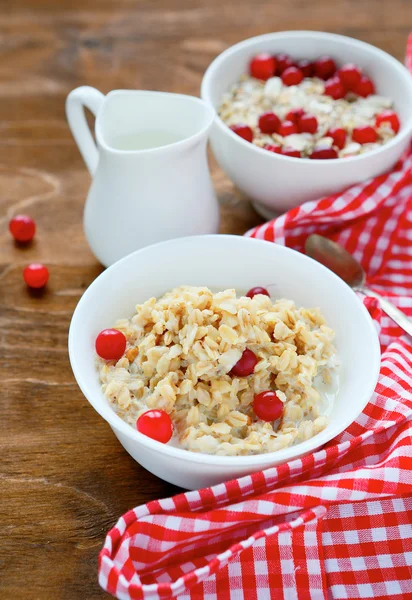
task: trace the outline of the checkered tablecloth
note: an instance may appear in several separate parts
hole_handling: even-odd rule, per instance
[[[382,312],[374,298],[365,298],[365,304],[380,330],[382,361],[379,381],[373,396],[361,415],[349,428],[319,451],[283,465],[207,489],[190,492],[137,507],[122,516],[107,536],[99,559],[99,582],[103,588],[121,600],[170,598],[178,596],[179,600],[287,600],[363,598],[378,600],[412,600],[412,341]],[[412,154],[399,163],[393,172],[349,189],[342,194],[305,204],[270,222],[251,231],[248,235],[302,250],[307,235],[315,231],[339,242],[361,262],[368,275],[368,284],[391,300],[412,318]]]

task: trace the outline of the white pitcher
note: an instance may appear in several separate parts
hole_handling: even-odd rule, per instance
[[[95,256],[106,266],[135,250],[156,242],[180,236],[217,233],[219,223],[219,210],[207,163],[206,148],[208,133],[215,116],[212,108],[196,97],[161,92],[120,90],[111,92],[106,96],[94,88],[85,86],[74,90],[67,96],[66,107],[67,119],[80,151],[93,179],[86,203],[84,217],[85,235]],[[96,145],[86,121],[83,107],[89,108],[96,118],[95,129]]]

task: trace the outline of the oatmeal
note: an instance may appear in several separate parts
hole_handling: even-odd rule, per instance
[[[312,437],[326,427],[327,419],[323,414],[321,397],[314,379],[320,376],[327,381],[337,364],[336,353],[333,344],[334,334],[318,309],[297,308],[291,300],[273,300],[260,288],[255,288],[246,296],[238,297],[232,288],[215,294],[205,287],[183,287],[174,289],[158,299],[152,298],[137,306],[135,316],[115,322],[115,330],[105,330],[122,334],[126,342],[122,356],[113,360],[98,359],[99,374],[103,392],[114,410],[127,423],[145,433],[150,425],[148,417],[154,415],[165,432],[163,441],[168,441],[171,434],[167,435],[168,418],[174,431],[172,442],[190,451],[227,455],[244,455],[275,451]]]
[[[391,99],[376,94],[373,82],[364,75],[356,65],[345,65],[338,70],[332,58],[322,57],[313,63],[303,60],[294,65],[291,59],[282,54],[277,57],[261,54],[250,61],[250,74],[245,74],[224,94],[218,112],[223,122],[244,139],[271,152],[299,158],[325,159],[342,158],[361,154],[382,146],[395,136],[399,129],[400,124]]]

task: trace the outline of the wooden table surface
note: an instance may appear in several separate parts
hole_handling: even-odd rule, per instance
[[[402,59],[412,19],[411,0],[312,0],[256,0],[207,0],[0,0],[0,361],[1,392],[0,483],[0,599],[90,599],[106,597],[97,584],[97,557],[107,531],[124,511],[149,500],[173,494],[179,490],[146,472],[124,451],[105,422],[92,409],[76,385],[67,358],[67,332],[72,312],[82,292],[102,270],[89,250],[82,230],[83,203],[91,181],[67,126],[64,111],[65,96],[74,87],[88,83],[105,93],[116,88],[158,89],[198,95],[202,74],[212,59],[226,47],[245,38],[270,31],[304,28],[342,33],[370,42]],[[221,202],[222,231],[240,234],[261,221],[245,199],[236,194],[231,183],[212,161],[213,178]],[[34,243],[25,249],[14,245],[8,233],[8,220],[16,213],[28,213],[36,220],[38,232]],[[33,261],[45,262],[51,271],[50,283],[43,294],[29,293],[22,280],[22,267]]]

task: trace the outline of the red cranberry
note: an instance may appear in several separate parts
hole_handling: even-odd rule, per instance
[[[252,77],[259,79],[266,80],[270,78],[275,74],[276,66],[276,61],[274,57],[266,53],[260,53],[253,58],[250,63],[250,73]]]
[[[126,337],[122,332],[116,329],[105,329],[100,332],[96,338],[95,345],[96,353],[102,358],[106,360],[119,360],[124,354],[126,346]]]
[[[162,443],[168,443],[173,434],[173,425],[169,414],[162,410],[150,410],[140,415],[141,416],[137,419],[136,426],[138,431],[146,436]]]
[[[292,60],[289,56],[289,55],[282,53],[278,53],[280,54],[275,55],[276,67],[276,75],[280,76],[286,69],[294,65],[293,61]]]
[[[355,128],[352,133],[352,139],[356,142],[360,144],[372,143],[376,142],[378,137],[376,131],[373,127],[369,126],[361,126]]]
[[[271,112],[266,112],[259,117],[258,125],[262,133],[268,134],[272,134],[277,132],[281,124],[279,117],[275,113]]]
[[[284,147],[282,150],[282,155],[286,156],[291,157],[301,158],[301,152],[291,147]]]
[[[302,72],[304,77],[311,77],[313,73],[313,63],[305,59],[304,59],[297,61],[296,65]]]
[[[324,93],[329,96],[336,100],[344,98],[346,94],[346,90],[338,77],[334,77],[327,80],[325,84],[325,89]]]
[[[309,114],[305,114],[299,118],[298,124],[299,132],[304,133],[308,133],[312,134],[316,133],[318,126],[318,122],[315,116]]]
[[[376,127],[380,127],[382,124],[389,125],[395,133],[398,133],[400,126],[400,122],[397,113],[391,110],[386,110],[376,116]]]
[[[290,121],[297,124],[299,120],[299,118],[303,116],[305,113],[303,109],[301,108],[294,108],[296,109],[292,109],[286,114],[285,119],[286,121]]]
[[[335,149],[327,147],[319,146],[315,147],[310,155],[309,159],[319,159],[323,160],[330,159],[334,159],[338,158],[338,154]]]
[[[331,57],[327,56],[320,56],[314,63],[313,67],[313,71],[315,76],[321,79],[326,80],[330,78],[335,74],[336,70],[336,65],[334,61]]]
[[[337,74],[341,82],[346,90],[354,90],[361,80],[362,75],[361,71],[357,65],[350,63],[344,65],[339,69]]]
[[[278,131],[278,134],[284,137],[290,135],[298,133],[298,128],[296,124],[291,121],[290,121],[285,120],[281,125]]]
[[[234,366],[231,371],[231,374],[237,377],[245,377],[253,373],[258,360],[255,354],[250,350],[246,348],[238,362]]]
[[[9,223],[9,229],[14,239],[19,242],[28,242],[32,240],[35,234],[36,228],[35,223],[29,216],[25,215],[17,215],[11,219]]]
[[[282,402],[273,391],[268,390],[255,395],[253,403],[253,409],[257,417],[262,420],[268,422],[275,421],[282,416],[284,406]]]
[[[347,133],[344,128],[335,127],[337,128],[332,128],[328,131],[326,135],[329,137],[333,138],[333,144],[339,149],[343,149],[345,145],[346,141]]]
[[[367,97],[370,95],[375,93],[375,87],[373,83],[370,79],[365,76],[362,76],[360,82],[354,87],[353,92],[362,97]]]
[[[253,138],[253,132],[251,128],[249,126],[241,124],[231,125],[230,129],[235,133],[245,140],[249,142],[252,142]]]
[[[280,154],[281,154],[282,149],[281,146],[277,145],[266,144],[264,147],[264,149],[273,153]]]
[[[38,263],[32,263],[25,267],[23,273],[23,277],[26,284],[31,288],[39,289],[45,286],[49,278],[49,272],[46,266],[42,264]]]
[[[288,86],[297,85],[303,80],[303,74],[301,70],[293,66],[288,68],[282,73],[281,77],[284,84]]]
[[[269,297],[270,297],[270,295],[268,291],[265,288],[257,286],[258,287],[254,287],[249,290],[246,295],[247,297],[252,298],[256,295],[265,295]]]

